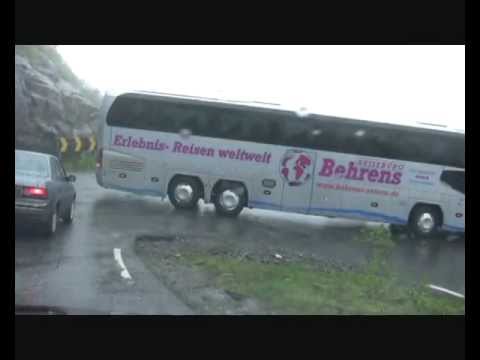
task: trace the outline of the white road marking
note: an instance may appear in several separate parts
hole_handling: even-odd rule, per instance
[[[464,299],[465,297],[465,295],[458,293],[448,289],[431,284],[429,284],[428,287],[432,289],[447,293],[448,294]]]
[[[121,270],[121,275],[124,279],[129,280],[133,280],[124,263],[122,257],[120,248],[115,248],[113,249],[114,259],[116,260],[122,271]]]

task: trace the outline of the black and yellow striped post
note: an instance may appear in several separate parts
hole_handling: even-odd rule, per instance
[[[58,137],[58,140],[61,160],[64,165],[71,170],[75,169],[79,171],[88,171],[95,170],[95,152],[97,144],[95,136],[75,136],[64,136]]]
[[[59,143],[60,151],[62,155],[73,156],[77,155],[78,156],[83,153],[93,153],[96,149],[96,139],[94,135],[86,137],[84,135],[83,137],[79,136],[63,136],[59,137]]]

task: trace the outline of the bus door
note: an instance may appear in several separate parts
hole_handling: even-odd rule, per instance
[[[465,228],[465,171],[456,169],[444,169],[440,177],[440,181],[444,188],[443,192],[446,196],[446,202],[449,206],[444,208],[444,225],[451,230],[460,230]]]
[[[280,161],[280,175],[283,181],[282,210],[304,213],[308,213],[310,209],[313,181],[315,177],[316,153],[312,151],[289,149],[284,154]]]
[[[341,215],[339,212],[341,210],[343,202],[343,191],[339,191],[339,186],[344,186],[344,179],[336,176],[324,176],[320,174],[327,163],[326,162],[331,161],[332,155],[328,155],[319,151],[317,154],[317,164],[315,172],[316,172],[314,182],[312,189],[312,199],[310,209],[310,213],[320,215],[335,217]]]

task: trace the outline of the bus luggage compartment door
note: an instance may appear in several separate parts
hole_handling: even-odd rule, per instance
[[[145,161],[131,155],[128,155],[114,151],[108,150],[104,150],[104,172],[105,185],[119,188],[127,190],[130,189],[143,190],[145,179]]]

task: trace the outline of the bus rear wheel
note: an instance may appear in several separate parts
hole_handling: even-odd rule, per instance
[[[228,217],[234,217],[238,216],[243,209],[246,203],[246,195],[245,188],[240,184],[230,183],[221,184],[217,190],[216,188],[215,195],[213,201],[217,214]]]
[[[197,180],[193,178],[187,177],[177,177],[172,180],[169,185],[168,192],[168,196],[171,203],[178,209],[192,209],[196,207],[201,194],[200,191],[200,186]]]
[[[441,215],[438,209],[432,206],[424,205],[420,205],[413,209],[410,218],[409,225],[410,229],[417,238],[429,238],[438,233],[438,231],[441,225]]]

